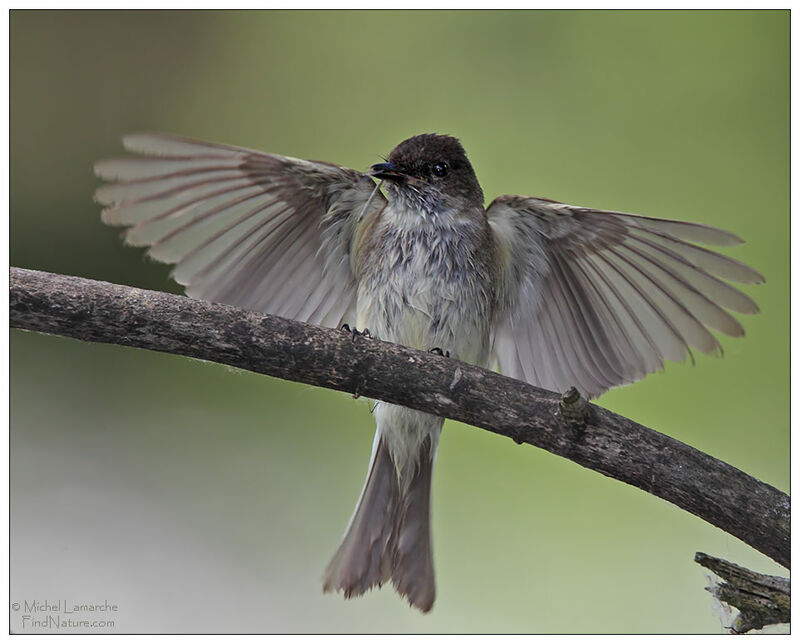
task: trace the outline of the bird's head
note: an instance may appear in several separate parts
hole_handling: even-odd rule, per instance
[[[435,134],[422,134],[407,139],[394,148],[385,162],[371,166],[371,175],[386,182],[389,200],[399,200],[408,208],[433,214],[456,210],[460,211],[483,206],[483,194],[473,169],[460,142],[454,137]]]

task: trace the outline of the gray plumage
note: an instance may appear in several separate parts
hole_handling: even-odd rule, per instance
[[[693,348],[709,354],[722,350],[711,330],[741,337],[744,328],[729,312],[757,313],[755,302],[727,282],[758,283],[764,278],[748,266],[700,246],[740,244],[736,235],[709,226],[571,206],[541,198],[503,195],[484,210],[481,187],[460,143],[452,137],[429,134],[408,138],[368,174],[334,165],[163,135],[125,136],[125,147],[141,156],[99,162],[95,172],[110,182],[96,191],[106,224],[126,226],[126,242],[147,248],[153,258],[176,265],[172,274],[191,296],[333,327],[345,324],[368,330],[377,338],[427,350],[437,348],[462,361],[497,368],[503,373],[558,392],[573,386],[589,398],[662,368],[665,360],[684,360]],[[430,526],[431,477],[443,419],[380,401],[374,408],[377,430],[366,483],[346,533],[324,576],[323,588],[353,596],[389,581],[412,604],[426,613],[433,605],[435,591]]]

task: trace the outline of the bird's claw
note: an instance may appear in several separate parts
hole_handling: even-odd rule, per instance
[[[364,337],[369,339],[373,339],[369,329],[366,328],[360,331],[354,327],[351,328],[348,324],[344,323],[339,329],[351,335],[353,340],[358,336]]]
[[[430,353],[449,358],[450,356],[450,352],[448,351],[443,351],[440,347],[436,347],[432,349],[431,348]]]

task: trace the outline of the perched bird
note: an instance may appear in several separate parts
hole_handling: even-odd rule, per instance
[[[742,325],[728,312],[756,313],[753,300],[726,282],[762,283],[762,275],[742,263],[697,245],[741,244],[737,236],[710,226],[573,206],[542,198],[502,195],[485,208],[482,189],[460,142],[454,137],[426,133],[407,139],[366,173],[334,165],[165,135],[137,134],[124,137],[124,147],[140,156],[98,162],[95,173],[111,182],[99,188],[95,198],[104,205],[103,222],[128,228],[124,237],[129,244],[148,247],[152,258],[175,265],[173,275],[190,296],[331,327],[350,325],[382,340],[446,354],[561,393],[573,385],[588,398],[662,368],[665,360],[682,361],[693,348],[708,354],[721,349],[710,328],[731,336],[743,336]],[[425,613],[433,607],[435,591],[430,524],[431,479],[443,418],[380,401],[373,407],[377,428],[366,482],[342,541],[324,575],[324,589],[355,596],[391,580],[398,592]]]

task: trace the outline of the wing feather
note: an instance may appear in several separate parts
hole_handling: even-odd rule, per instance
[[[575,385],[586,397],[594,397],[615,386],[630,383],[662,368],[665,360],[683,361],[693,348],[705,353],[721,353],[721,345],[710,329],[735,337],[745,334],[742,325],[729,311],[754,314],[759,309],[752,299],[723,280],[745,283],[762,283],[763,277],[745,264],[695,244],[734,245],[742,242],[736,235],[705,225],[649,218],[634,214],[581,208],[533,197],[505,196],[494,200],[487,213],[503,266],[493,333],[493,352],[501,372],[559,392]]]
[[[356,171],[334,165],[263,153],[253,150],[159,134],[136,134],[123,137],[125,148],[142,156],[104,160],[95,165],[97,175],[110,182],[97,189],[96,200],[106,206],[101,217],[106,224],[127,227],[125,238],[129,244],[148,247],[148,254],[159,261],[175,264],[172,274],[190,296],[331,326],[339,325],[354,306],[356,286],[351,267],[355,225],[360,218],[375,216],[386,204],[371,178]]]
[[[664,240],[654,241],[631,231],[629,238],[629,246],[651,254],[658,261],[678,272],[683,278],[692,283],[701,291],[705,293],[720,305],[740,313],[750,314],[758,312],[758,307],[752,299],[720,279],[716,275],[735,281],[747,283],[747,279],[742,279],[745,275],[737,275],[734,271],[716,270],[719,265],[712,262],[692,262],[687,259],[688,252],[682,256],[664,244]],[[712,253],[718,258],[729,259]]]
[[[568,289],[554,289],[548,283],[547,296],[554,305],[550,311],[548,328],[553,338],[552,345],[566,347],[568,369],[570,378],[584,390],[602,387],[604,369],[599,368],[595,358],[601,358],[603,354],[594,347],[594,338],[585,326],[584,318],[571,303],[574,299],[575,292]],[[566,283],[568,279],[559,263],[554,257],[553,270],[560,280]],[[586,365],[591,368],[585,369],[581,366]]]
[[[613,354],[604,349],[611,341],[601,320],[602,308],[593,305],[586,288],[576,278],[573,267],[566,263],[559,252],[554,257],[553,271],[558,275],[559,281],[565,285],[566,289],[554,291],[562,293],[566,304],[570,309],[570,315],[577,337],[569,340],[580,353],[581,364],[589,364],[596,384],[607,387],[609,376],[623,377],[622,368],[615,362]]]
[[[652,365],[646,358],[652,354],[659,352],[658,345],[634,311],[631,302],[623,296],[607,276],[595,263],[583,258],[575,258],[573,263],[581,268],[583,283],[592,289],[595,296],[592,301],[596,310],[606,313],[602,324],[609,340],[606,350],[617,359],[620,382],[631,376],[630,371],[634,369],[634,376],[643,377]],[[622,357],[625,353],[627,347],[627,363]]]

